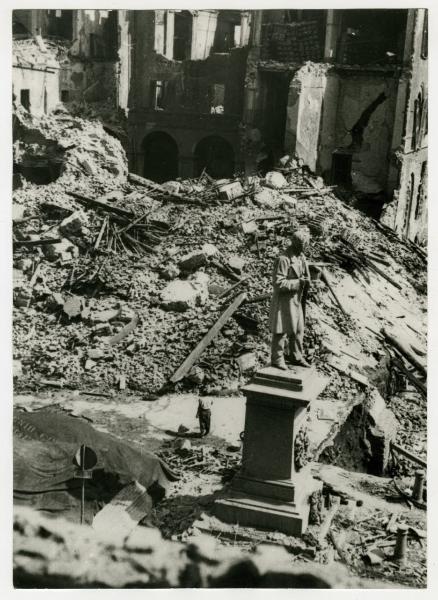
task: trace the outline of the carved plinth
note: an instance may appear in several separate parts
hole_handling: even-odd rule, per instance
[[[328,380],[318,374],[314,368],[295,367],[287,372],[271,367],[267,367],[258,371],[249,384],[242,389],[247,399],[242,461],[242,468],[233,480],[229,497],[215,502],[215,513],[221,519],[228,522],[273,529],[294,535],[301,535],[307,527],[309,508],[308,499],[313,492],[320,488],[320,484],[310,476],[310,468],[305,468],[297,472],[294,463],[294,444],[296,434],[309,406],[327,385]]]

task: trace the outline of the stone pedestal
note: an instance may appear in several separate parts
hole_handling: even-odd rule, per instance
[[[267,367],[258,371],[249,384],[242,389],[247,399],[242,462],[241,470],[233,480],[229,497],[215,502],[215,513],[222,521],[278,530],[293,535],[302,535],[307,527],[309,508],[308,497],[322,486],[311,476],[309,467],[296,471],[294,463],[294,448],[295,436],[311,402],[320,394],[329,381],[318,374],[314,368],[295,367],[287,372],[271,367]]]

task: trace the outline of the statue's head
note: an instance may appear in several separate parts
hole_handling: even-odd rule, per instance
[[[294,232],[291,237],[291,248],[295,254],[299,254],[306,251],[308,247],[310,240],[310,236],[308,231],[304,229],[301,229]]]

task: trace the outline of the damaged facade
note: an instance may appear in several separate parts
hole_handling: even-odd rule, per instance
[[[359,204],[379,219],[383,210],[385,223],[407,238],[424,245],[427,235],[427,9],[380,10],[377,23],[373,10],[275,10],[249,11],[209,10],[14,10],[15,61],[14,68],[14,94],[26,108],[35,113],[49,112],[60,102],[106,103],[128,115],[124,144],[132,171],[160,182],[179,177],[199,176],[204,170],[214,178],[228,177],[239,171],[268,170],[284,153],[298,156],[309,169],[330,183],[353,189]],[[39,36],[34,59],[20,58],[24,37]],[[66,51],[46,56],[42,39],[60,42]]]

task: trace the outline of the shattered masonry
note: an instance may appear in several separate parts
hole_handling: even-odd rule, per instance
[[[99,116],[106,128],[121,141],[128,154],[130,171],[161,182],[178,177],[198,177],[205,167],[213,177],[230,177],[236,169],[271,168],[282,154],[296,154],[314,172],[330,183],[351,185],[360,203],[387,225],[412,240],[424,245],[427,239],[427,10],[381,10],[377,25],[370,10],[318,10],[308,11],[164,10],[148,11],[110,10],[14,11],[14,95],[37,116],[50,111],[61,102]],[[360,141],[354,127],[377,98],[381,100],[360,127]]]
[[[344,11],[216,11],[41,11],[14,12],[14,174],[13,215],[14,387],[18,397],[17,422],[42,408],[30,398],[45,398],[45,409],[56,420],[55,398],[86,407],[100,414],[95,429],[105,428],[129,444],[136,462],[147,440],[172,483],[169,495],[155,506],[147,520],[175,545],[167,548],[185,557],[159,576],[164,554],[153,548],[154,561],[146,569],[139,555],[152,542],[138,539],[117,549],[121,571],[108,576],[105,548],[101,568],[72,575],[76,585],[232,585],[246,577],[254,586],[305,577],[322,585],[347,586],[356,575],[369,588],[368,576],[390,584],[426,585],[425,506],[427,488],[410,510],[415,468],[426,464],[426,405],[427,255],[424,251],[427,206],[427,10],[389,11],[396,33],[362,51],[353,38],[373,35],[366,12]],[[197,442],[181,437],[188,428],[181,424],[175,439],[154,438],[153,406],[163,411],[191,393],[239,408],[239,389],[269,357],[268,302],[272,261],[297,226],[310,229],[314,285],[307,306],[306,353],[331,383],[305,419],[295,450],[300,466],[312,460],[324,486],[324,502],[349,499],[339,510],[326,506],[334,521],[325,538],[319,540],[322,498],[314,498],[315,520],[306,539],[224,527],[211,514],[212,503],[239,467],[241,444],[237,432],[232,441]],[[61,534],[42,540],[47,527],[21,508],[16,515],[15,571],[18,583],[44,583],[44,562],[62,551],[52,582],[70,581],[64,565],[71,560]],[[265,556],[252,560],[255,545],[267,543],[287,548],[280,561],[331,563],[334,551],[347,570],[334,580],[323,571],[272,573]],[[250,561],[212,562],[204,555],[205,535],[219,539],[218,545],[239,546]],[[409,566],[401,572],[391,561],[398,526],[408,525]],[[14,443],[21,460],[35,442],[30,428],[16,427]],[[101,481],[107,499],[125,491],[124,452],[117,480]],[[87,523],[102,507],[102,490],[88,502]],[[78,497],[65,489],[71,521],[78,511]],[[124,416],[125,400],[127,413],[142,404],[145,421]],[[144,499],[149,479],[141,479],[137,492]],[[65,444],[49,434],[50,445]],[[34,446],[45,451],[43,437]],[[111,405],[121,410],[115,420]]]

